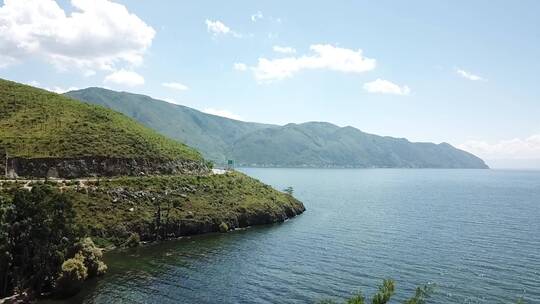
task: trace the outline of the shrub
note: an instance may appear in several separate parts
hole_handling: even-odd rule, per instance
[[[286,188],[282,191],[292,196],[294,192],[294,191],[293,187],[290,186]]]
[[[229,226],[224,222],[221,222],[220,226],[219,224],[219,231],[223,233],[228,231],[229,230]]]
[[[88,271],[88,277],[100,276],[106,273],[107,267],[102,260],[102,250],[95,245],[91,238],[88,237],[83,239],[75,245],[75,249],[77,250],[77,254],[84,256],[84,264]]]
[[[68,297],[73,295],[80,291],[83,283],[88,277],[88,272],[87,268],[84,263],[85,258],[82,254],[78,253],[74,257],[64,261],[61,267],[61,271],[59,276],[56,282],[56,291],[58,296],[64,297]]]

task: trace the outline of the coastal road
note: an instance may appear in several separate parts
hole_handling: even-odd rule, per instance
[[[50,178],[46,180],[49,182],[63,183],[64,181],[73,182],[79,182],[81,187],[85,187],[87,182],[94,182],[99,180],[104,181],[112,180],[115,178],[100,178],[102,179],[94,178],[86,178],[68,179],[64,179]],[[32,190],[30,184],[34,182],[43,182],[47,179],[0,179],[0,187],[4,183],[24,182],[24,188],[28,190]],[[221,169],[212,169],[212,175],[221,175],[226,174],[229,170]]]

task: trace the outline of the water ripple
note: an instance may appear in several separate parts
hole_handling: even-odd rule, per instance
[[[360,289],[371,294],[383,278],[393,277],[398,283],[398,302],[413,293],[415,286],[434,282],[438,287],[430,303],[513,303],[520,295],[529,303],[540,303],[540,172],[481,170],[340,170],[246,169],[247,173],[280,189],[293,185],[296,195],[307,205],[308,213],[282,224],[236,231],[232,233],[190,238],[134,250],[130,255],[113,253],[106,256],[111,272],[70,303],[310,303],[326,298],[341,299]]]

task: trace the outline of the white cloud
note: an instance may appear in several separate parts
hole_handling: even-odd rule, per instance
[[[210,108],[206,108],[202,111],[205,113],[228,118],[238,120],[242,120],[242,117],[227,110],[221,109]]]
[[[215,36],[222,35],[231,35],[237,38],[241,38],[241,35],[232,30],[222,22],[218,20],[213,21],[208,19],[207,18],[205,22],[207,26],[207,31],[211,33]]]
[[[119,85],[130,86],[130,87],[142,85],[145,83],[144,78],[136,72],[124,70],[116,71],[106,76],[104,82],[106,83],[110,83]]]
[[[523,139],[517,138],[491,143],[483,141],[477,141],[471,140],[457,146],[459,148],[472,153],[482,158],[489,159],[540,159],[540,134],[536,134]]]
[[[227,34],[231,31],[229,27],[228,27],[220,21],[219,20],[213,21],[207,19],[206,21],[207,29],[210,32],[217,35],[218,34]]]
[[[487,80],[482,77],[469,72],[462,69],[457,68],[456,71],[457,74],[466,79],[473,81],[485,81]]]
[[[255,22],[260,19],[264,19],[262,18],[264,17],[261,11],[259,11],[256,13],[251,15],[251,21],[254,22]]]
[[[285,47],[279,46],[275,45],[277,46],[273,46],[273,51],[279,53],[288,54],[292,54],[296,53],[296,49],[295,49],[291,47]]]
[[[166,82],[161,84],[163,85],[161,86],[165,86],[164,87],[176,90],[181,91],[189,90],[189,87],[181,83],[177,82]]]
[[[17,63],[30,58],[38,58],[51,63],[61,70],[77,68],[87,75],[94,74],[96,69],[111,71],[120,68],[124,65],[134,66],[142,63],[144,53],[151,44],[156,31],[137,16],[129,12],[125,6],[106,0],[71,0],[72,12],[68,14],[54,0],[5,0],[4,5],[0,7],[0,55],[0,66]]]
[[[32,81],[25,83],[31,86],[36,87],[52,92],[60,94],[62,94],[66,92],[77,90],[80,88],[72,86],[66,88],[57,86],[49,87],[41,85],[42,84],[37,81],[33,80]]]
[[[45,91],[46,90],[60,94],[62,94],[70,91],[79,90],[79,88],[77,87],[69,87],[65,88],[56,86],[51,88],[44,87]]]
[[[259,58],[257,66],[252,68],[255,74],[256,79],[261,82],[267,82],[291,77],[296,73],[302,70],[315,69],[324,69],[348,73],[359,73],[369,71],[375,68],[377,60],[364,57],[361,49],[355,50],[337,47],[326,44],[317,44],[309,46],[313,54],[296,57],[288,57],[275,59]]]
[[[238,71],[246,71],[248,68],[246,64],[242,63],[234,63],[234,69]]]
[[[390,81],[381,79],[376,79],[375,81],[369,82],[364,84],[363,87],[367,92],[372,93],[387,94],[402,95],[402,96],[410,94],[410,88],[407,86],[400,86]]]

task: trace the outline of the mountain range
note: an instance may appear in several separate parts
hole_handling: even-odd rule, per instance
[[[298,124],[290,123],[283,126],[240,121],[205,113],[185,106],[172,104],[143,95],[92,87],[85,89],[67,92],[66,95],[85,102],[104,106],[129,116],[164,135],[180,141],[199,150],[207,158],[220,165],[231,159],[239,166],[288,167],[408,168],[488,168],[483,160],[465,151],[458,149],[447,143],[436,144],[411,142],[406,139],[369,134],[349,126],[341,127],[325,122],[309,122]]]

